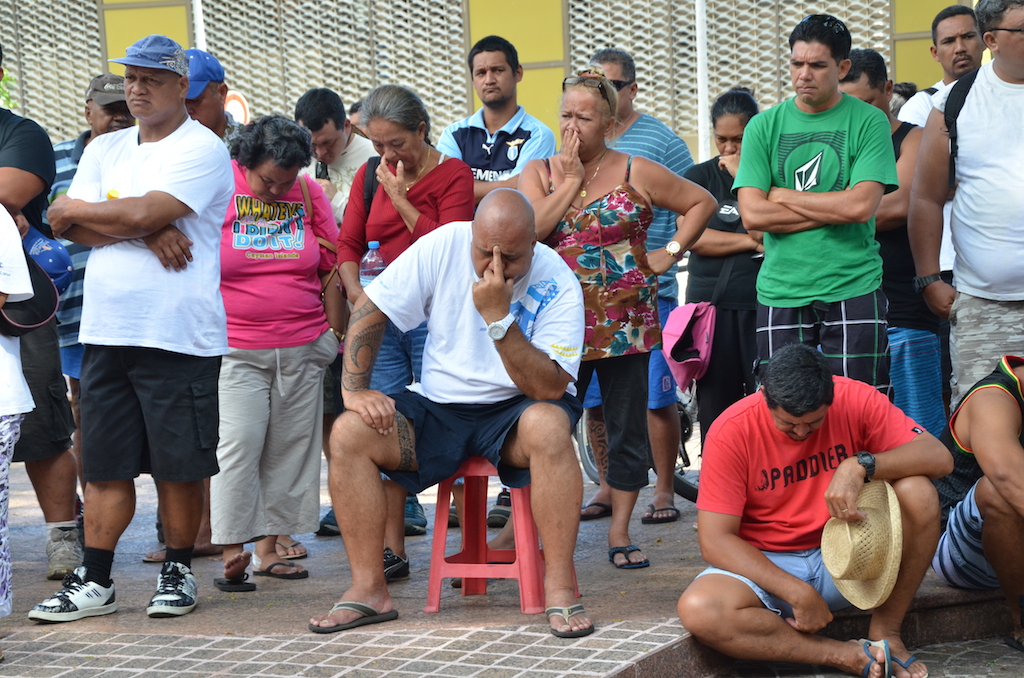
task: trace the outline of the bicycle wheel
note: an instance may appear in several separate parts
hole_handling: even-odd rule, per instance
[[[695,503],[698,495],[700,470],[691,466],[694,466],[686,449],[686,445],[693,433],[693,420],[685,405],[679,401],[677,408],[680,420],[681,433],[679,454],[677,458],[677,463],[674,474],[673,483],[675,493],[688,500]]]
[[[585,473],[590,480],[595,484],[600,485],[600,479],[597,466],[587,432],[588,411],[584,409],[575,429],[573,436],[575,445]]]

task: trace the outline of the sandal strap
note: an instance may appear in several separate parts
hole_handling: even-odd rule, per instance
[[[568,607],[557,607],[555,606],[546,608],[545,615],[549,618],[552,616],[562,616],[564,620],[568,621],[571,616],[574,616],[585,612],[585,607],[581,604],[575,604]]]
[[[378,610],[367,604],[355,601],[340,601],[333,605],[329,613],[332,614],[339,610],[346,610],[358,613],[365,617],[375,616],[381,614]]]

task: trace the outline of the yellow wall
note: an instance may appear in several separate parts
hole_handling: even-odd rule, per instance
[[[100,4],[104,37],[104,44],[107,59],[123,57],[128,46],[150,34],[161,34],[171,38],[187,49],[191,44],[191,8],[187,3],[180,0],[106,0]],[[110,71],[122,75],[125,69],[120,64],[108,64]],[[132,1],[132,8],[118,8],[117,4]],[[143,4],[147,4],[152,6],[138,7]]]
[[[469,45],[488,35],[498,35],[507,39],[516,47],[520,62],[524,67],[524,77],[518,87],[518,101],[528,112],[549,126],[558,135],[558,109],[561,92],[561,82],[567,71],[567,47],[564,42],[564,29],[565,15],[563,2],[559,0],[519,0],[513,13],[506,4],[489,0],[468,0],[469,30]],[[473,104],[476,109],[481,105],[474,92]]]

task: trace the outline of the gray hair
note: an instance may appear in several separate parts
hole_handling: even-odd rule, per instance
[[[979,29],[982,34],[992,29],[1002,18],[1005,13],[1012,7],[1018,7],[1024,5],[1024,0],[979,0],[974,10]]]
[[[629,83],[635,82],[636,76],[635,62],[632,56],[626,52],[622,50],[610,48],[606,48],[600,50],[594,54],[589,63],[592,66],[602,66],[607,63],[613,63],[619,66],[622,72],[623,79]]]
[[[367,126],[372,119],[382,119],[396,124],[411,132],[418,132],[420,123],[425,123],[425,141],[430,144],[430,118],[425,106],[419,96],[406,87],[392,84],[385,84],[377,87],[370,91],[364,99],[361,111],[361,123]]]

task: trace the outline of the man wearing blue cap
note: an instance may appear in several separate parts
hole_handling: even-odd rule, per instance
[[[64,579],[64,588],[29,611],[30,620],[60,622],[113,613],[118,608],[110,575],[116,544],[133,517],[135,502],[134,478],[146,471],[157,483],[167,547],[166,558],[146,614],[152,617],[181,616],[195,608],[197,585],[190,566],[203,503],[203,480],[217,472],[218,413],[217,386],[221,356],[227,353],[226,317],[219,288],[221,226],[234,185],[227,149],[217,136],[187,115],[185,100],[189,85],[187,56],[177,42],[152,34],[129,47],[125,58],[111,60],[125,65],[125,99],[139,126],[101,135],[87,146],[68,192],[52,202],[48,214],[53,233],[92,248],[85,277],[80,339],[85,347],[81,374],[82,454],[85,481],[85,546],[83,564]]]
[[[212,54],[198,49],[189,49],[185,51],[189,61],[189,87],[186,97],[186,107],[190,116],[214,132],[230,147],[230,143],[244,125],[234,120],[233,116],[224,109],[229,87],[225,84],[225,70]]]

